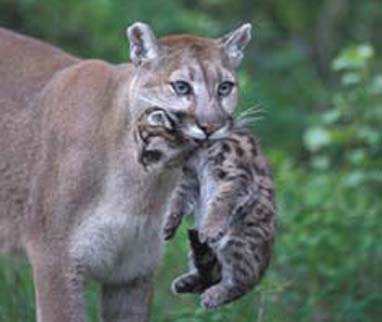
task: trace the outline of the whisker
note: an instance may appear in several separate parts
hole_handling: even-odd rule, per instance
[[[260,105],[256,105],[248,108],[238,113],[235,117],[235,124],[238,126],[246,126],[251,125],[261,120],[266,116],[268,116],[268,113]]]
[[[236,126],[238,126],[239,127],[252,125],[263,119],[263,117],[259,116],[261,117],[254,117],[244,118],[236,120]]]
[[[264,109],[258,105],[246,109],[238,113],[236,117],[239,118],[246,117],[250,115],[255,115],[265,113]]]

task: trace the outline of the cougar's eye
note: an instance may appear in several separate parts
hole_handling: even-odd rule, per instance
[[[228,96],[231,92],[235,84],[233,82],[229,81],[225,81],[220,84],[219,84],[218,88],[217,93],[219,97],[224,97]]]
[[[188,82],[184,81],[176,81],[170,83],[173,89],[177,95],[182,96],[189,95],[192,93],[192,89],[190,84]]]

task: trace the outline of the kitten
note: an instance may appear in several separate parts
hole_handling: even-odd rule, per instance
[[[271,256],[275,225],[276,210],[273,183],[266,159],[262,155],[258,144],[252,134],[245,129],[235,128],[227,137],[208,143],[193,156],[184,169],[184,175],[172,198],[163,231],[165,240],[172,239],[183,217],[194,209],[197,230],[189,230],[189,239],[191,248],[189,272],[178,277],[173,283],[172,287],[175,293],[202,293],[202,305],[208,308],[218,307],[237,299],[247,293],[258,283],[268,266]]]
[[[156,165],[169,166],[187,162],[183,169],[183,176],[173,195],[163,229],[164,239],[168,240],[173,237],[184,216],[194,210],[196,224],[196,228],[189,230],[190,254],[190,271],[178,277],[173,283],[172,287],[175,293],[202,293],[202,305],[208,308],[218,307],[237,299],[251,290],[260,280],[270,262],[275,226],[276,209],[273,184],[268,165],[254,137],[249,131],[242,128],[235,128],[225,137],[211,141],[199,142],[198,148],[183,136],[182,132],[187,118],[180,118],[159,108],[154,107],[141,115],[137,128],[136,140],[141,143],[140,161],[147,168]]]

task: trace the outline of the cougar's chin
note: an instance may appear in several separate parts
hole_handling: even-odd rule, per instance
[[[226,122],[223,126],[218,129],[210,134],[209,139],[213,140],[222,139],[226,137],[232,128],[232,122]]]

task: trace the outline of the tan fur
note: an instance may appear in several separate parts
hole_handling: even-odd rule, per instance
[[[199,114],[207,122],[222,122],[224,115],[217,111],[217,102],[207,91],[220,80],[219,69],[234,78],[234,67],[225,67],[224,49],[215,41],[188,36],[164,39],[160,46],[163,50],[157,61],[145,61],[141,66],[128,64],[115,66],[99,60],[81,60],[41,42],[0,28],[0,252],[26,251],[32,265],[36,290],[38,322],[85,322],[83,283],[90,277],[102,283],[102,316],[104,321],[148,321],[152,277],[160,260],[161,246],[159,234],[166,202],[179,176],[179,169],[160,169],[147,173],[137,161],[137,147],[132,134],[135,122],[141,113],[150,106],[157,105],[168,110]],[[171,91],[169,81],[173,75],[193,70],[198,82],[194,97],[179,99]],[[236,93],[225,104],[229,114],[236,103]],[[203,105],[207,106],[208,113],[200,112]]]

